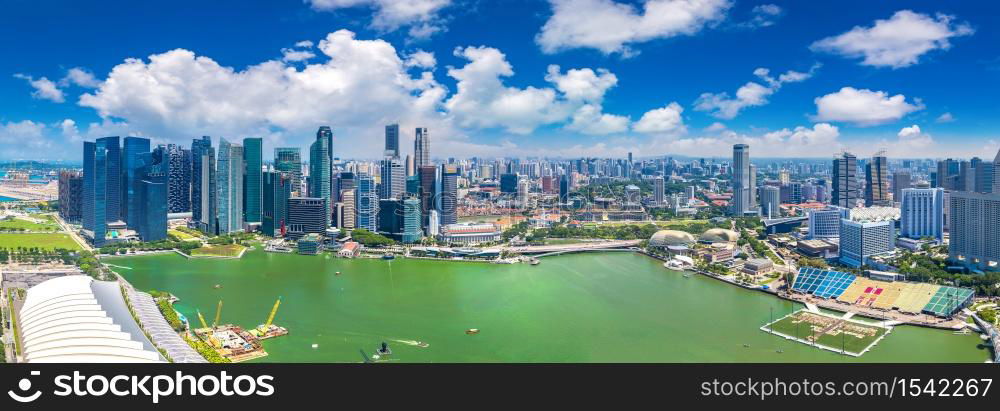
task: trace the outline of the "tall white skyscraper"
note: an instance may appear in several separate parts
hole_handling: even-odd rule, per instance
[[[768,218],[775,218],[780,217],[780,188],[773,186],[764,186],[760,188],[761,206],[761,212],[763,217]]]
[[[664,180],[662,176],[658,176],[654,178],[653,185],[653,196],[654,204],[658,206],[663,206],[665,203],[665,184]]]
[[[217,179],[216,189],[218,223],[217,228],[220,235],[242,230],[243,212],[242,208],[243,200],[243,175],[244,171],[243,158],[243,149],[241,145],[229,143],[224,138],[220,138],[216,175]]]
[[[902,189],[900,225],[900,235],[907,238],[918,239],[925,237],[933,237],[939,242],[943,240],[944,220],[944,190],[940,188],[919,189],[911,188]]]
[[[749,146],[745,144],[735,144],[733,148],[732,177],[733,196],[731,202],[731,211],[734,216],[742,216],[748,213],[752,208],[752,196],[751,169],[749,151]]]
[[[427,128],[419,127],[421,128],[416,128],[416,133],[414,145],[414,163],[416,168],[423,166],[432,165],[430,158],[430,138]]]

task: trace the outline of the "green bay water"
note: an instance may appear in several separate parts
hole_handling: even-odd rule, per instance
[[[238,260],[189,259],[173,254],[108,258],[120,274],[140,290],[170,291],[181,299],[175,307],[198,327],[197,310],[211,323],[219,300],[225,301],[220,321],[252,328],[264,322],[276,298],[283,298],[274,323],[289,328],[289,335],[263,341],[269,356],[256,361],[283,362],[361,362],[361,349],[371,355],[381,341],[387,341],[393,351],[390,361],[418,362],[984,362],[989,355],[977,335],[955,335],[951,332],[901,325],[862,358],[847,357],[775,337],[758,329],[769,320],[800,309],[801,305],[697,275],[686,278],[681,273],[664,269],[659,261],[631,253],[588,253],[544,258],[539,266],[407,259],[344,259],[265,252],[257,248]],[[469,328],[480,328],[480,334],[466,335]]]

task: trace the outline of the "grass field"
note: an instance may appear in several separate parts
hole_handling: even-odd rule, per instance
[[[245,247],[237,244],[230,244],[228,245],[211,245],[205,246],[192,250],[191,255],[194,256],[211,256],[234,257],[239,255]]]
[[[11,249],[22,247],[28,248],[33,247],[37,247],[41,249],[52,250],[59,248],[70,250],[80,250],[79,246],[68,234],[58,233],[30,233],[22,234],[0,233],[0,247]]]
[[[178,238],[182,241],[194,240],[198,240],[199,238],[185,232],[171,229],[172,230],[168,230],[168,234],[172,234]]]
[[[22,229],[30,231],[38,231],[42,232],[59,231],[60,227],[51,216],[39,214],[31,215],[29,217],[45,221],[43,223],[38,223],[19,218],[12,218],[0,221],[0,229]]]
[[[888,331],[885,328],[860,324],[853,322],[840,320],[834,317],[815,314],[803,310],[778,320],[767,327],[775,332],[802,339],[812,339],[815,343],[838,350],[843,349],[851,353],[860,354]],[[827,327],[831,328],[823,334],[817,334],[820,330]]]
[[[458,220],[460,223],[473,222],[494,222],[503,217],[505,217],[501,215],[486,215],[482,216],[471,216],[459,217]]]

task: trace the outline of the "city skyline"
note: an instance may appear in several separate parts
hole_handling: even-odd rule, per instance
[[[826,159],[845,149],[862,159],[885,147],[888,158],[990,157],[1000,145],[995,105],[982,90],[997,83],[998,57],[982,52],[1000,36],[985,20],[995,6],[984,4],[865,4],[849,16],[830,11],[842,5],[712,0],[691,3],[697,12],[686,20],[669,23],[655,19],[654,7],[677,7],[676,2],[655,0],[627,3],[609,0],[518,1],[514,4],[478,3],[472,8],[457,0],[437,2],[407,14],[382,3],[358,2],[351,8],[321,0],[240,10],[225,2],[204,6],[204,17],[173,11],[157,15],[162,27],[154,34],[136,30],[134,37],[107,48],[105,32],[94,30],[55,45],[24,24],[40,11],[26,4],[14,4],[4,18],[12,43],[8,52],[22,56],[41,44],[52,52],[0,64],[0,142],[0,158],[79,162],[81,141],[116,135],[149,137],[153,144],[182,144],[205,134],[234,141],[261,136],[265,153],[280,147],[306,147],[321,124],[333,127],[332,153],[341,158],[379,158],[385,147],[385,125],[400,124],[399,147],[411,147],[416,127],[427,127],[434,136],[434,157],[624,157],[627,152],[639,153],[638,158],[657,156],[726,157],[733,144],[750,144],[757,158],[809,157]],[[52,26],[68,31],[121,15],[142,15],[153,12],[144,5],[113,4],[111,17],[90,15],[100,10],[55,9]],[[573,30],[588,18],[625,25],[645,23],[648,30],[599,31],[586,36]],[[478,27],[494,18],[512,22],[504,36],[481,32]],[[234,25],[264,23],[274,28],[263,34],[234,29]],[[183,33],[191,24],[203,23],[218,35]],[[234,18],[209,20],[223,10]],[[587,18],[569,12],[574,8],[587,11]],[[127,31],[132,19],[120,19]]]

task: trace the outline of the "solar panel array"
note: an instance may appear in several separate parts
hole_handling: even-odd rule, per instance
[[[835,271],[825,270],[809,267],[801,267],[791,289],[800,292],[809,293],[821,298],[835,298],[844,292],[856,278],[853,274]]]
[[[972,296],[974,290],[963,288],[941,286],[922,311],[943,317],[949,316],[962,307]]]

